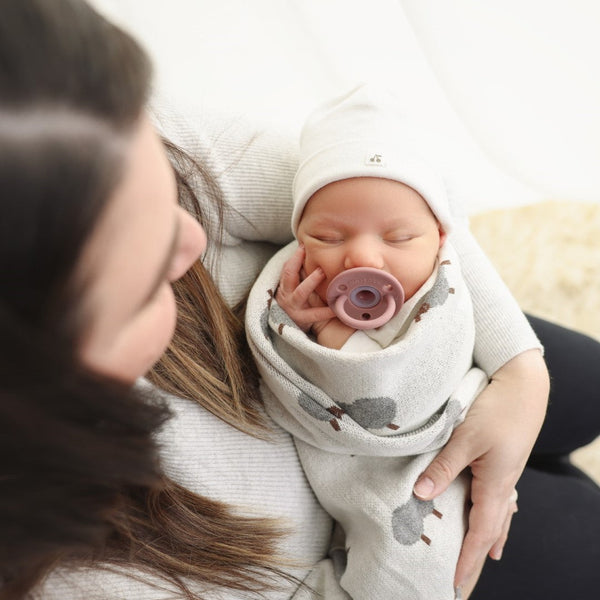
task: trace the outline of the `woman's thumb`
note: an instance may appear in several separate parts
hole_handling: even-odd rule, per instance
[[[417,480],[413,489],[414,494],[419,498],[423,500],[429,500],[435,498],[447,489],[450,484],[470,462],[458,438],[451,438],[448,443],[420,476]]]

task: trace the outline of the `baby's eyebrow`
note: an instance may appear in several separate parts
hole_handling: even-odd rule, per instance
[[[349,213],[337,213],[325,212],[327,213],[312,214],[305,225],[311,229],[350,230],[354,228],[357,224],[357,219],[356,215]],[[385,233],[389,233],[398,230],[407,230],[415,226],[414,218],[409,214],[402,214],[398,215],[386,216],[384,221],[376,225],[379,230]]]
[[[406,230],[412,228],[413,224],[408,220],[400,220],[398,221],[394,221],[390,223],[386,224],[386,231],[391,232],[397,230]]]

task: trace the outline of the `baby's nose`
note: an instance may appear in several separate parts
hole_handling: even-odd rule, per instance
[[[365,240],[358,240],[348,245],[344,260],[344,268],[347,269],[361,267],[368,267],[380,269],[384,268],[384,262],[382,254],[376,244]]]

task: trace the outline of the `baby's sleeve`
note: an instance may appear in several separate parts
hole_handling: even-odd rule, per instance
[[[376,341],[372,339],[362,331],[358,330],[351,335],[342,347],[341,350],[352,353],[362,353],[378,351],[382,349]]]

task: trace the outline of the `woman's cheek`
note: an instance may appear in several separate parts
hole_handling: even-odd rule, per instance
[[[139,339],[141,346],[147,350],[142,354],[146,356],[144,363],[140,365],[141,372],[138,376],[144,375],[162,356],[166,350],[173,336],[176,325],[177,313],[176,304],[171,285],[165,284],[152,313],[148,315],[148,319],[144,325],[144,330]]]
[[[144,311],[130,329],[126,333],[124,338],[119,345],[114,362],[113,374],[122,379],[132,382],[147,373],[162,356],[171,340],[175,329],[176,321],[176,305],[171,286],[165,284],[155,299]]]

